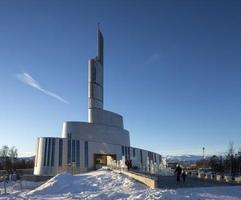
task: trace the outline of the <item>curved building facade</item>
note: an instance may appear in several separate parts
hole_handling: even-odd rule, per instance
[[[140,167],[145,166],[149,163],[155,163],[159,165],[161,161],[161,155],[156,153],[130,146],[130,141],[129,132],[124,129],[123,120],[122,116],[116,113],[108,111],[103,109],[104,102],[103,98],[104,86],[104,78],[103,74],[104,64],[104,40],[102,34],[98,27],[97,34],[97,56],[89,60],[88,65],[88,122],[68,121],[63,123],[62,134],[61,138],[47,137],[41,137],[37,139],[37,143],[35,160],[34,173],[36,175],[55,175],[62,171],[70,171],[74,173],[80,173],[95,169],[102,165],[107,165],[109,160],[121,160],[123,159],[132,160],[134,164]]]

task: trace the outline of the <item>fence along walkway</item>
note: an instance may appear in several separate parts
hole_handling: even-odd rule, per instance
[[[211,187],[222,186],[233,185],[237,185],[237,183],[230,183],[222,181],[209,180],[207,179],[190,177],[188,174],[184,183],[182,180],[179,182],[176,181],[176,176],[164,176],[156,174],[152,174],[145,172],[140,172],[134,171],[134,173],[138,173],[139,175],[143,174],[143,176],[149,176],[147,177],[154,179],[152,180],[156,180],[156,186],[157,188],[166,189],[170,189],[185,188],[190,187],[188,188],[195,187]]]
[[[234,184],[223,182],[221,182],[210,180],[195,178],[194,178],[187,176],[185,182],[182,182],[182,180],[179,182],[176,181],[176,177],[174,176],[158,176],[158,180],[157,185],[158,188],[167,189],[173,189],[191,187],[208,187],[221,186],[234,185]]]

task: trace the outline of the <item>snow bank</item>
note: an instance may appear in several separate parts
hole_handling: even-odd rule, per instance
[[[35,189],[29,192],[28,191],[28,195],[42,194],[46,194],[46,193],[50,194],[61,193],[72,192],[76,192],[74,191],[69,191],[69,189],[76,189],[71,187],[72,185],[73,180],[74,182],[74,176],[73,178],[72,174],[66,172],[62,172],[64,173],[61,173],[52,178],[42,185]]]
[[[159,191],[152,190],[147,187],[128,178],[122,175],[105,169],[101,169],[96,171],[84,174],[78,175],[72,175],[68,173],[62,173],[57,175],[39,187],[27,193],[27,196],[30,198],[36,197],[49,198],[50,196],[72,198],[81,198],[108,199],[125,199],[130,198],[134,199],[137,197],[141,199],[149,197],[150,195],[154,196],[158,195]]]
[[[23,186],[24,190],[20,192],[16,185],[9,186],[8,188],[10,195],[4,196],[0,196],[0,200],[7,200],[5,199],[14,200],[19,199],[42,200],[55,200],[78,199],[93,199],[97,200],[114,199],[112,200],[121,199],[141,199],[139,200],[148,199],[177,200],[189,199],[190,200],[241,200],[241,186],[224,186],[216,187],[194,188],[184,188],[173,190],[155,189],[151,189],[142,184],[130,179],[123,175],[104,169],[103,169],[92,172],[74,176],[66,172],[59,174],[30,192],[29,189],[37,186],[35,182],[23,182]],[[0,190],[4,189],[0,183]]]

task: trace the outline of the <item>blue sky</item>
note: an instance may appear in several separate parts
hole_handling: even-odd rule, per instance
[[[201,154],[204,145],[208,154],[225,152],[230,141],[234,141],[236,148],[241,147],[241,25],[241,1],[194,1],[165,0],[159,1],[148,0],[144,1],[90,1],[58,0],[44,1],[28,0],[14,1],[0,0],[0,89],[1,93],[0,104],[0,146],[5,144],[18,147],[20,156],[34,155],[36,140],[38,136],[60,136],[63,122],[72,120],[87,121],[87,60],[96,55],[96,26],[100,21],[105,40],[105,67],[104,108],[123,115],[125,127],[130,131],[131,142],[132,146],[144,148],[163,154]],[[34,87],[25,84],[30,82]]]

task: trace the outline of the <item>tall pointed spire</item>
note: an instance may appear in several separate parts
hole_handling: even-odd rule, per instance
[[[92,123],[96,122],[96,119],[98,122],[99,115],[95,112],[98,112],[95,110],[103,110],[103,89],[104,91],[103,84],[103,77],[104,77],[103,73],[104,53],[104,43],[103,36],[101,32],[98,23],[97,30],[97,56],[89,60],[88,65],[88,122]]]
[[[102,34],[100,30],[100,26],[98,22],[97,31],[97,55],[98,59],[103,66],[104,60],[104,39]]]

